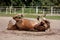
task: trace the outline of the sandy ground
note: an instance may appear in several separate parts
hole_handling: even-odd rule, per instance
[[[25,31],[12,30],[8,30],[6,29],[7,27],[8,21],[12,18],[10,17],[0,17],[0,40],[60,40],[60,20],[49,20],[51,23],[51,31],[49,32],[37,32]]]

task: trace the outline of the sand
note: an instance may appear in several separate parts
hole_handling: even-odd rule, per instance
[[[6,29],[9,21],[11,18],[12,17],[0,17],[0,40],[60,40],[60,20],[55,20],[49,19],[49,20],[51,24],[51,31],[45,32],[37,32],[25,31],[12,30],[8,30]]]

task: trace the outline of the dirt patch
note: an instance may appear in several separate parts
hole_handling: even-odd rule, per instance
[[[49,32],[37,32],[25,31],[12,30],[7,30],[6,27],[7,29],[7,25],[10,19],[13,19],[10,17],[0,17],[0,40],[60,40],[60,20],[49,20],[51,23],[51,31]]]

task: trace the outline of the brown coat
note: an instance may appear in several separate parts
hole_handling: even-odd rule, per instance
[[[18,21],[20,22],[16,22],[16,24],[20,31],[21,30],[34,30],[34,26],[38,23],[32,20],[26,19],[22,19],[20,20]]]

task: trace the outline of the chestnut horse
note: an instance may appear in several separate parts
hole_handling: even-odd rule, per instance
[[[12,25],[10,29],[13,29],[11,30],[16,29],[21,30],[25,30],[36,31],[34,30],[40,31],[44,31],[48,29],[49,27],[50,29],[50,22],[49,21],[42,18],[42,21],[40,22],[36,22],[32,20],[22,18],[21,14],[20,17],[16,16],[12,18],[16,21],[15,25]],[[38,19],[37,21],[39,21]],[[9,29],[9,28],[8,27],[8,29]]]

